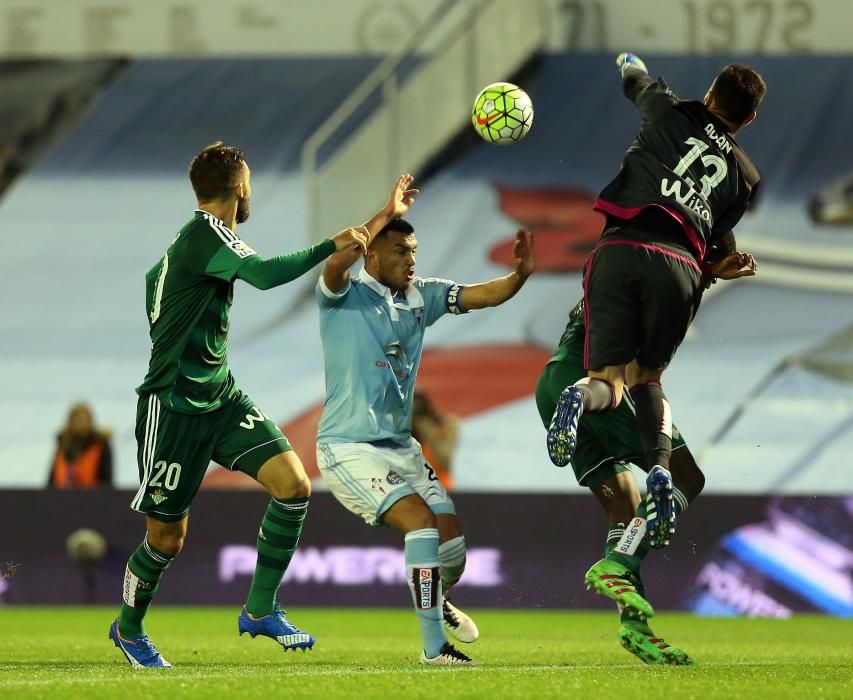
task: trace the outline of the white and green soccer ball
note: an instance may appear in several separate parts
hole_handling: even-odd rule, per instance
[[[534,113],[531,99],[524,90],[513,84],[505,82],[497,82],[484,87],[475,100],[472,112],[472,123],[478,134],[487,142],[502,145],[512,144],[524,138],[532,125]]]

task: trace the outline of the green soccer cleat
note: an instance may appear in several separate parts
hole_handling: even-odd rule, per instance
[[[635,585],[632,581],[630,571],[619,563],[606,559],[602,559],[593,565],[585,574],[585,580],[588,590],[592,590],[614,601],[621,609],[625,608],[635,613],[642,618],[654,617],[654,611],[651,605],[643,596],[639,594]]]
[[[640,627],[629,625],[623,625],[618,632],[621,645],[628,651],[646,663],[654,665],[666,665],[689,666],[698,665],[695,660],[683,651],[666,643],[663,639],[654,637],[650,629],[646,626],[647,632]]]

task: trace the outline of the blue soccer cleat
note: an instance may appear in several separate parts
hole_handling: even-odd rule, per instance
[[[561,392],[547,435],[547,449],[552,463],[559,467],[564,467],[570,463],[576,449],[578,424],[583,412],[583,391],[575,385],[570,385]]]
[[[249,633],[252,638],[260,635],[269,637],[281,644],[284,650],[293,649],[311,649],[315,643],[315,639],[312,635],[297,628],[290,623],[285,616],[285,611],[281,610],[280,604],[276,603],[272,614],[257,619],[252,617],[244,606],[239,617],[238,624],[239,634]]]
[[[147,635],[139,635],[130,639],[123,638],[118,629],[118,618],[111,625],[109,631],[109,637],[123,653],[133,669],[148,668],[172,668],[171,664],[162,657]]]
[[[649,473],[646,481],[647,487],[647,519],[646,526],[649,543],[652,548],[658,549],[668,546],[675,531],[675,524],[676,520],[672,478],[670,472],[657,464]]]

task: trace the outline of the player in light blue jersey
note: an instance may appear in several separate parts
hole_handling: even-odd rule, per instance
[[[514,296],[536,268],[532,235],[519,230],[513,251],[514,269],[509,275],[481,284],[463,285],[447,280],[415,277],[416,238],[412,225],[400,217],[412,203],[410,175],[404,177],[382,214],[366,224],[369,244],[363,269],[352,279],[348,270],[358,260],[358,251],[343,251],[328,258],[316,292],[320,310],[320,325],[325,361],[326,401],[318,432],[317,457],[322,476],[333,494],[345,507],[372,525],[383,524],[404,532],[406,573],[423,635],[421,663],[432,665],[471,665],[475,662],[448,643],[445,628],[460,642],[473,642],[479,635],[475,624],[467,615],[448,602],[443,594],[461,578],[465,564],[465,543],[453,503],[411,434],[412,397],[427,328],[445,314],[461,315],[476,309],[498,306]]]

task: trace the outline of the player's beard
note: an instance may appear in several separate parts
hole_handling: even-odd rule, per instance
[[[405,292],[410,285],[410,282],[406,276],[406,271],[401,271],[399,272],[393,271],[389,275],[387,271],[380,270],[380,274],[377,280],[393,291]]]
[[[411,280],[407,277],[408,269],[405,269],[396,276],[396,283],[392,286],[399,291],[404,292],[411,286]]]
[[[250,198],[244,198],[237,201],[236,222],[238,225],[248,220],[250,213]]]

